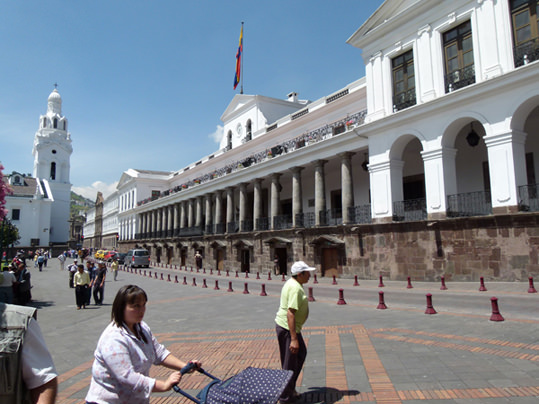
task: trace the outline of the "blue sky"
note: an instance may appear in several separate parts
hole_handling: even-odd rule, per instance
[[[215,136],[222,124],[220,117],[239,88],[233,90],[235,59],[241,25],[244,20],[244,94],[257,94],[284,99],[289,92],[296,91],[301,99],[317,100],[364,76],[364,67],[360,50],[346,44],[346,40],[381,4],[383,0],[312,0],[234,1],[212,0],[187,1],[167,0],[94,0],[90,1],[46,0],[3,0],[0,4],[0,145],[0,159],[7,173],[15,171],[31,174],[33,167],[32,146],[40,115],[46,112],[47,98],[56,83],[63,100],[63,114],[68,118],[74,151],[71,158],[71,182],[75,191],[93,199],[98,189],[108,195],[123,172],[129,168],[160,170],[176,170],[218,149]]]

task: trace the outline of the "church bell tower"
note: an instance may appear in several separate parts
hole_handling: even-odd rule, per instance
[[[68,121],[62,114],[62,99],[56,88],[48,96],[47,113],[39,117],[39,128],[35,134],[33,149],[34,162],[33,175],[40,183],[47,195],[52,201],[50,230],[50,242],[55,243],[66,243],[69,239],[69,226],[71,193],[70,172],[70,157],[73,151],[72,146],[71,136],[67,129]]]

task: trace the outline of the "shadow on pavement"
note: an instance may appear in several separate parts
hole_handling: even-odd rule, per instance
[[[46,307],[51,307],[56,305],[54,301],[46,301],[32,300],[32,301],[28,303],[28,306],[34,307],[38,309],[40,309]]]
[[[309,404],[321,403],[328,404],[332,404],[337,402],[341,400],[343,396],[351,396],[359,394],[360,392],[356,390],[340,390],[328,387],[310,387],[308,392],[301,394],[300,398],[296,403]]]

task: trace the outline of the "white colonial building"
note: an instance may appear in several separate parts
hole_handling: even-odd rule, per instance
[[[6,198],[6,207],[9,211],[8,218],[18,228],[20,237],[19,247],[35,246],[46,247],[56,244],[66,244],[70,238],[69,224],[71,187],[70,178],[70,157],[72,153],[71,136],[67,129],[67,119],[62,114],[62,98],[55,88],[48,98],[47,113],[39,118],[39,128],[35,134],[33,148],[34,164],[33,175],[23,175],[15,171],[5,177],[14,193]]]
[[[175,172],[125,171],[118,186],[120,247],[147,247],[156,261],[185,265],[192,264],[194,250],[202,250],[207,267],[267,272],[276,257],[283,272],[293,260],[302,259],[316,265],[322,275],[377,277],[381,272],[395,279],[434,279],[439,278],[469,280],[483,276],[494,279],[524,279],[539,272],[537,170],[535,163],[539,152],[539,34],[538,1],[512,0],[387,0],[347,41],[362,50],[367,76],[315,102],[300,101],[293,91],[284,101],[256,95],[235,95],[222,116],[225,134],[219,151]]]

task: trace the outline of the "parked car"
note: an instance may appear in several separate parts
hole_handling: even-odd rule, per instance
[[[115,251],[107,251],[104,255],[103,259],[108,262],[111,262],[116,255],[118,253]]]
[[[125,256],[126,258],[127,253],[121,253],[117,252],[115,257],[120,265],[124,263]]]
[[[124,265],[132,267],[142,267],[149,268],[150,264],[150,257],[149,252],[145,249],[132,249],[134,250],[129,250],[124,259]]]

